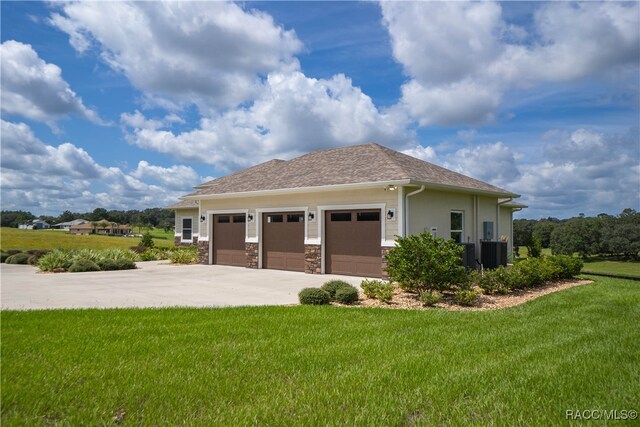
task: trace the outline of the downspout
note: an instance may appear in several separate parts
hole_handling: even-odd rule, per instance
[[[406,194],[405,199],[405,206],[404,213],[405,211],[404,220],[404,236],[407,236],[407,232],[409,228],[409,197],[413,196],[424,191],[426,187],[423,184],[419,189],[410,193]]]
[[[500,206],[513,200],[513,198],[511,197],[501,202],[499,201],[496,206],[496,236],[495,234],[496,242],[500,237],[500,210]]]

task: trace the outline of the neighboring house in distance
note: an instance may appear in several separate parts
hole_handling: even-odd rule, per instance
[[[93,221],[76,225],[69,226],[69,233],[72,234],[84,235],[95,234],[106,235],[121,236],[130,234],[132,230],[131,226],[127,225],[121,225],[104,220],[99,221]]]
[[[36,219],[26,224],[21,224],[17,227],[20,229],[38,230],[43,229],[49,229],[50,225],[46,222],[41,220]]]
[[[90,222],[89,220],[81,219],[76,219],[74,220],[60,223],[52,225],[51,228],[56,229],[62,229],[69,230],[71,226],[73,226],[85,224]]]
[[[520,195],[375,144],[365,144],[313,152],[287,161],[272,160],[199,185],[194,192],[181,197],[183,201],[170,207],[176,211],[175,239],[177,244],[197,244],[201,263],[277,269],[374,277],[384,277],[385,255],[395,244],[395,238],[426,231],[435,236],[470,244],[470,253],[480,259],[481,241],[505,240],[508,253],[512,252],[512,214],[525,206],[512,201]]]

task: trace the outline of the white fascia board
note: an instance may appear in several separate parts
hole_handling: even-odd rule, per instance
[[[180,198],[183,200],[198,200],[219,199],[245,197],[265,196],[284,195],[300,193],[309,193],[333,191],[342,191],[378,188],[382,189],[389,185],[398,185],[398,186],[410,184],[410,180],[397,180],[393,181],[384,181],[349,184],[340,184],[309,187],[289,188],[270,190],[266,190],[242,192],[214,194],[200,195],[187,195]]]
[[[411,180],[409,185],[413,185],[418,186],[425,185],[426,189],[445,190],[455,192],[467,193],[472,194],[479,195],[483,195],[501,198],[517,198],[521,196],[515,193],[507,192],[498,192],[461,187],[453,185],[440,184],[432,183],[428,182],[416,181]]]

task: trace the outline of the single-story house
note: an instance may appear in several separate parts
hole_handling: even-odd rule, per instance
[[[34,220],[33,220],[29,223],[25,224],[21,224],[17,227],[20,229],[38,230],[43,229],[48,229],[50,228],[50,224],[42,220],[36,219]]]
[[[506,241],[508,254],[512,253],[512,212],[525,206],[513,201],[520,195],[376,144],[372,143],[317,151],[286,161],[275,159],[196,186],[196,191],[181,197],[182,201],[169,207],[176,211],[175,244],[194,244],[198,246],[201,263],[303,271],[307,273],[330,273],[374,277],[384,277],[385,254],[394,246],[396,237],[427,231],[435,236],[475,244],[471,249],[479,259],[480,241]]]
[[[128,235],[133,231],[130,225],[122,225],[104,220],[94,221],[81,224],[73,225],[69,227],[69,233],[72,234],[85,235],[94,234],[118,236]]]
[[[76,219],[71,221],[58,223],[51,226],[51,228],[56,229],[64,229],[69,230],[71,226],[79,225],[88,223],[90,222],[89,220],[81,219]]]

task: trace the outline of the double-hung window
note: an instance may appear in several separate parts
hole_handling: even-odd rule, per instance
[[[193,228],[193,218],[189,217],[183,217],[182,220],[182,240],[185,241],[190,241],[192,240]]]
[[[464,230],[463,229],[464,219],[464,215],[463,211],[451,211],[450,216],[450,238],[458,243],[462,243],[463,241]]]

